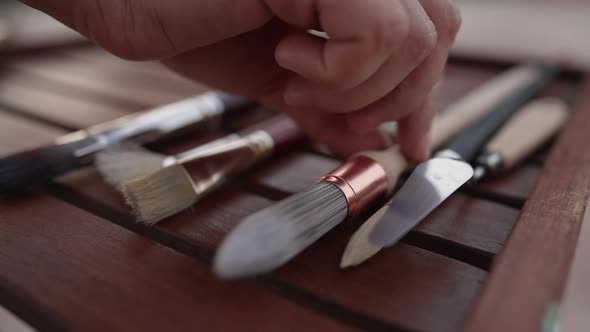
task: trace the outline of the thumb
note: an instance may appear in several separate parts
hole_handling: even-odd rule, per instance
[[[158,0],[21,0],[25,3],[48,14],[84,35],[102,47],[120,57],[136,60],[158,59],[175,55],[256,29],[270,20],[272,16],[262,1],[248,0],[216,0],[212,1]]]

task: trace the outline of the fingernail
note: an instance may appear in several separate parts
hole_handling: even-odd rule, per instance
[[[426,23],[426,29],[427,33],[432,34],[438,32],[436,31],[436,27],[433,22],[433,21],[429,19]]]
[[[426,135],[420,140],[419,147],[420,145],[420,155],[422,160],[424,160],[428,159],[431,155],[431,147],[429,137],[430,136]]]
[[[288,70],[292,70],[289,65],[290,63],[290,59],[291,55],[286,48],[278,46],[275,52],[275,59],[279,65],[279,66],[284,68]]]

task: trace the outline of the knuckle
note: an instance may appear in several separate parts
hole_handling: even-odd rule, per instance
[[[393,11],[383,15],[383,19],[375,24],[375,30],[374,30],[372,42],[374,49],[388,52],[396,48],[407,39],[410,31],[410,22],[408,17],[400,11]]]
[[[95,0],[93,1],[80,1],[76,9],[76,15],[77,19],[75,28],[87,37],[103,48],[107,51],[121,58],[129,60],[147,60],[151,58],[149,54],[143,51],[137,27],[133,18],[136,13],[132,12],[127,0],[119,2],[120,7],[114,8],[106,7],[105,1],[101,0]],[[117,12],[118,10],[125,11],[125,19],[120,19],[114,18],[108,14],[113,11]]]
[[[446,23],[442,24],[442,28],[444,33],[444,38],[449,41],[453,42],[455,38],[460,29],[462,23],[462,19],[460,11],[456,4],[452,2],[447,2],[446,11]]]
[[[412,32],[407,40],[407,47],[409,56],[417,62],[421,62],[425,58],[434,50],[437,44],[437,40],[438,34],[436,30],[434,30],[427,32],[416,30],[412,31]]]
[[[328,71],[324,80],[324,83],[339,91],[347,90],[355,86],[358,82],[358,76],[355,70],[340,67],[338,68],[332,68]]]

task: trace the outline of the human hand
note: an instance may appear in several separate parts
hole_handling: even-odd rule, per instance
[[[212,86],[256,99],[292,116],[311,137],[342,156],[362,150],[385,147],[377,128],[384,121],[399,120],[398,138],[403,152],[408,158],[417,161],[428,158],[428,132],[433,113],[427,102],[432,89],[441,76],[449,50],[460,24],[460,17],[455,7],[447,0],[211,0],[191,1],[169,0],[24,0],[29,4],[50,14],[83,34],[114,54],[124,58],[137,60],[158,59],[181,74]],[[305,33],[309,28],[324,31],[331,37],[327,40]]]

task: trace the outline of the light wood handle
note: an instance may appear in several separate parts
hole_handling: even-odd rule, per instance
[[[555,98],[542,98],[534,101],[528,104],[511,119],[488,144],[485,148],[486,152],[498,153],[502,158],[504,168],[510,168],[521,161],[559,130],[565,122],[569,113],[567,104],[562,100]]]
[[[383,151],[368,151],[357,154],[359,155],[366,156],[374,160],[384,168],[387,178],[387,191],[389,195],[394,189],[400,175],[408,166],[408,162],[402,154],[398,146],[395,145]]]
[[[480,87],[469,93],[451,105],[437,117],[433,123],[430,139],[432,147],[438,147],[450,139],[456,134],[470,125],[489,112],[498,104],[519,90],[538,77],[540,70],[538,66],[530,65],[521,65],[505,72],[485,83]]]
[[[491,80],[451,105],[447,110],[435,118],[430,139],[432,147],[437,147],[476,121],[494,108],[499,103],[537,78],[539,74],[539,67],[532,65],[522,65],[509,70]],[[388,183],[388,193],[392,192],[398,180],[400,174],[408,167],[409,163],[401,153],[399,146],[395,145],[383,151],[367,151],[359,154],[371,158],[380,164],[386,171]]]

